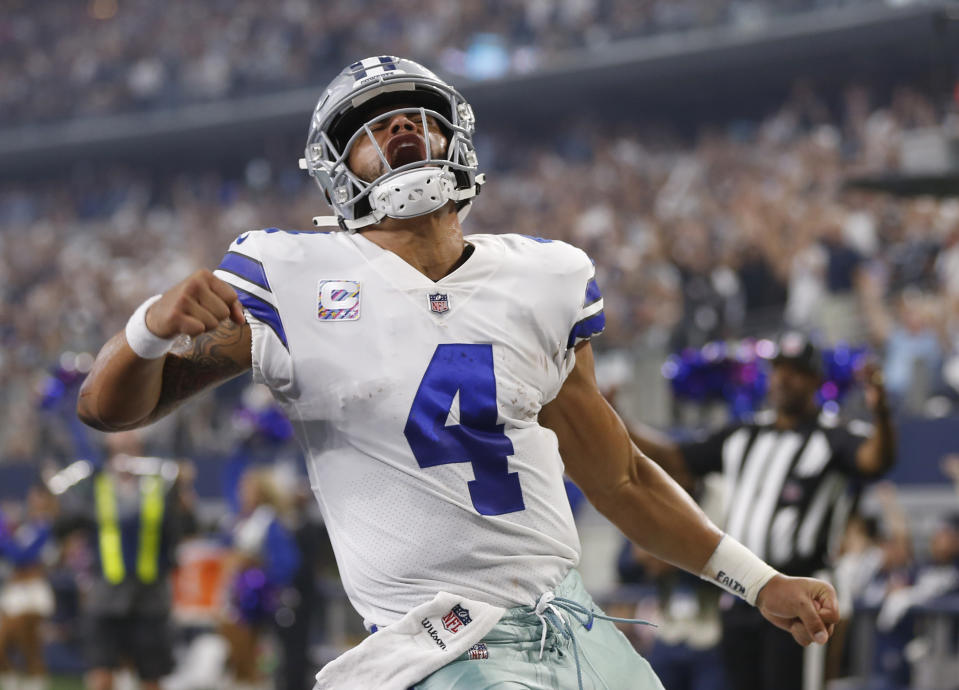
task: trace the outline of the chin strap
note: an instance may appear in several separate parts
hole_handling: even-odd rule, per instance
[[[437,210],[451,200],[460,204],[457,214],[460,222],[464,221],[469,212],[473,198],[479,193],[480,188],[485,182],[485,174],[478,174],[472,187],[456,190],[454,174],[447,169],[423,168],[403,173],[373,188],[370,194],[372,212],[355,220],[342,219],[337,216],[318,216],[313,218],[314,227],[338,227],[342,230],[350,232],[378,223],[385,217],[408,218],[426,215]]]

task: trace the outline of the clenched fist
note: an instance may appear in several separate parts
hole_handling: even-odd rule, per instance
[[[201,269],[165,292],[160,299],[149,308],[146,314],[146,326],[153,334],[161,338],[172,338],[181,334],[196,336],[216,329],[220,322],[228,318],[240,326],[245,323],[242,306],[235,291],[230,285],[216,277],[208,269]]]
[[[832,634],[835,626],[839,619],[838,603],[835,591],[831,585],[823,581],[815,579],[777,575],[764,586],[757,599],[757,606],[764,617],[778,627],[790,633],[799,644],[806,646],[813,642],[824,644]]]

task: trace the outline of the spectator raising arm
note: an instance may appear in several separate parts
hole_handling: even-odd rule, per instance
[[[874,418],[874,429],[867,439],[862,443],[856,452],[856,467],[864,476],[878,476],[889,470],[895,462],[895,433],[885,390],[882,370],[876,365],[871,363],[863,368],[862,375],[866,388],[865,395],[866,403]]]

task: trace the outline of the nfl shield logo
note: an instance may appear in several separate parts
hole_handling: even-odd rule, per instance
[[[449,299],[447,293],[433,293],[428,295],[430,306],[430,310],[434,313],[441,314],[449,311]]]
[[[449,613],[442,617],[442,624],[448,631],[455,634],[463,627],[471,623],[471,618],[468,610],[456,604]]]
[[[477,643],[467,651],[468,658],[471,660],[489,659],[489,651],[487,645],[483,643]]]

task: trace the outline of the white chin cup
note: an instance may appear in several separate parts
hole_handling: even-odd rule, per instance
[[[455,188],[455,179],[453,173],[447,169],[424,167],[401,173],[379,184],[371,190],[369,197],[374,213],[394,218],[408,218],[428,214],[440,208],[451,199]]]

